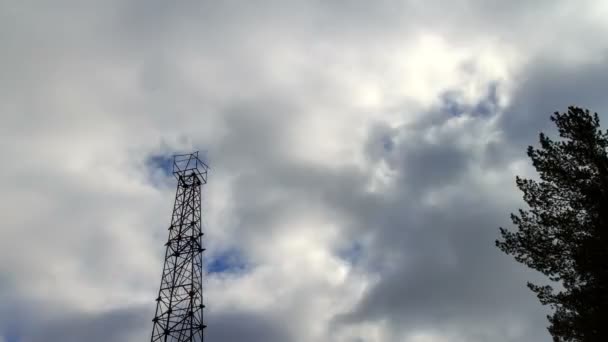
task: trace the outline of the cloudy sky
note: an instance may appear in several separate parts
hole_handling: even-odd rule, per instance
[[[502,1],[498,0],[418,1],[159,1],[155,0],[47,1],[0,1],[0,151],[4,160],[0,173],[0,342],[149,341],[175,185],[160,161],[176,152],[205,151],[212,169],[204,193],[206,260],[206,340],[214,342],[250,341],[279,342],[421,342],[550,341],[543,309],[524,283],[542,279],[493,247],[500,226],[510,226],[509,213],[523,205],[513,177],[534,175],[525,155],[525,147],[536,142],[539,130],[551,131],[549,114],[574,104],[607,114],[608,4],[602,1]]]

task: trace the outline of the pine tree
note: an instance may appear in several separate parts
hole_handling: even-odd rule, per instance
[[[496,246],[502,251],[513,256],[515,260],[546,275],[559,290],[550,285],[539,286],[528,282],[528,287],[536,294],[540,302],[552,308],[552,315],[547,316],[550,324],[548,328],[555,342],[577,341],[608,341],[608,131],[602,132],[597,112],[592,115],[588,110],[570,106],[566,114],[555,113],[550,117],[557,127],[561,138],[555,141],[540,133],[540,148],[528,147],[527,153],[539,175],[539,180],[516,178],[517,187],[523,192],[523,197],[529,208],[511,215],[512,223],[518,227],[517,231],[510,231],[501,227],[502,240],[496,240]]]

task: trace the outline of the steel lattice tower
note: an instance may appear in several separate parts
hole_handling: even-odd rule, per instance
[[[178,181],[168,240],[166,244],[165,258],[155,315],[153,322],[151,342],[202,342],[204,325],[203,320],[203,313],[202,264],[202,242],[201,201],[201,185],[207,183],[207,176],[208,166],[198,158],[198,151],[191,154],[175,155],[173,159],[173,174]]]

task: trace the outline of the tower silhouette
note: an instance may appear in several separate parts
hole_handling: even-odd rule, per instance
[[[198,151],[190,154],[175,155],[173,159],[173,174],[178,181],[168,240],[166,244],[166,250],[162,275],[155,315],[153,319],[151,342],[202,342],[204,325],[203,318],[203,313],[202,262],[202,242],[201,201],[201,185],[207,183],[207,172],[209,167],[199,159]]]

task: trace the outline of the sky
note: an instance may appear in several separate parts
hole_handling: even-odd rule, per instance
[[[543,283],[544,279],[493,247],[500,226],[512,227],[508,215],[525,205],[515,186],[514,176],[535,177],[524,148],[537,142],[539,131],[555,133],[548,116],[573,104],[588,108],[608,123],[607,71],[608,5],[605,1],[387,0],[234,1],[159,1],[155,0],[49,1],[0,1],[0,152],[4,161],[0,173],[0,342],[144,341],[149,340],[176,184],[164,163],[173,154],[201,150],[211,168],[204,192],[206,341],[296,342],[305,341],[360,342],[549,342],[545,309],[525,286],[527,281]]]

